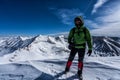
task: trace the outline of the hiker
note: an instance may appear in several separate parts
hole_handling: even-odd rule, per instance
[[[88,53],[87,51],[88,56],[90,56],[92,52],[92,41],[90,33],[88,29],[84,26],[84,22],[81,16],[79,16],[74,19],[75,27],[70,30],[68,37],[69,49],[71,50],[70,53],[66,66],[65,71],[66,72],[64,73],[69,72],[70,67],[74,58],[77,52],[78,54],[78,71],[77,73],[80,77],[82,75],[83,65],[83,61],[85,53],[86,45],[87,43],[88,49]]]

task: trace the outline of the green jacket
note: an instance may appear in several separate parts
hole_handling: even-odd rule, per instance
[[[81,27],[79,30],[77,27],[72,28],[69,33],[68,39],[68,43],[72,43],[75,44],[75,48],[86,48],[86,45],[84,46],[80,44],[86,44],[87,43],[89,51],[90,50],[92,50],[92,39],[89,31],[86,27],[82,26]],[[85,30],[84,32],[84,28],[86,28]],[[75,28],[75,29],[74,30],[74,28]]]

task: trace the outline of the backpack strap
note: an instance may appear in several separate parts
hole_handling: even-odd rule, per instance
[[[85,37],[84,37],[86,41],[86,30],[87,30],[85,26],[83,29],[83,31],[85,35]]]
[[[84,39],[85,38],[86,40],[86,30],[87,30],[85,26],[83,29],[83,31],[85,35]],[[73,35],[72,38],[74,36],[75,32],[75,28],[76,30],[75,26],[72,30],[73,31]]]
[[[75,27],[72,29],[73,33],[72,38],[74,36],[75,32],[76,27],[75,29]]]

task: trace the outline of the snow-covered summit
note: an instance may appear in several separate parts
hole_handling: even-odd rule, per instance
[[[69,54],[69,49],[67,48],[67,44],[66,40],[65,40],[63,35],[55,37],[49,36],[37,35],[37,36],[30,38],[25,39],[23,40],[20,36],[15,38],[11,38],[6,40],[2,42],[1,41],[0,48],[0,55],[3,56],[4,59],[15,59],[15,58],[18,60],[22,60],[20,61],[25,60],[38,59],[42,58],[40,59],[46,58],[46,56],[50,57],[51,58],[55,57],[55,55],[65,55],[63,56],[67,55],[68,52]],[[16,57],[17,55],[17,58]]]
[[[69,54],[69,50],[67,46],[68,46],[67,39],[68,38],[63,35],[56,36],[42,35],[37,35],[37,36],[26,38],[20,37],[22,36],[15,37],[11,37],[8,39],[0,41],[0,56],[3,56],[3,58],[8,60],[11,59],[16,59],[19,61],[20,59],[20,61],[25,60],[33,60],[42,59],[46,59],[46,55],[47,57],[48,58],[52,58],[61,56],[65,57]],[[116,37],[111,37],[97,36],[93,36],[93,52],[92,56],[100,56],[104,57],[111,56],[118,56],[120,55],[119,51],[120,53],[120,38]],[[17,55],[17,58],[16,57]]]
[[[0,39],[0,78],[8,80],[10,79],[19,80],[53,80],[57,79],[58,80],[62,80],[66,79],[67,80],[71,80],[76,79],[77,76],[75,75],[77,72],[77,65],[78,57],[75,57],[75,58],[71,67],[71,69],[68,76],[67,77],[63,75],[64,76],[56,77],[60,73],[65,70],[64,69],[69,55],[69,49],[66,47],[68,46],[67,39],[68,38],[63,35],[59,36],[50,36],[36,35],[38,36],[30,37],[25,37],[25,38],[20,36],[16,37],[10,37],[6,39]],[[93,52],[92,56],[99,56],[97,57],[87,57],[87,54],[85,57],[84,61],[83,78],[87,80],[91,79],[92,80],[119,80],[120,69],[119,67],[120,65],[118,65],[120,60],[119,58],[120,46],[120,38],[116,37],[115,37],[94,36],[93,37]],[[105,57],[100,57],[100,56],[104,56]],[[115,75],[114,77],[111,75]]]

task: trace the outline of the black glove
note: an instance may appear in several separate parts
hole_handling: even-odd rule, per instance
[[[68,47],[70,50],[76,47],[75,46],[73,43],[72,44],[71,42],[68,46]]]
[[[87,52],[88,56],[90,56],[92,52],[92,50],[88,50],[88,54]]]

